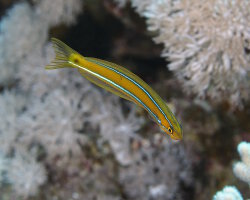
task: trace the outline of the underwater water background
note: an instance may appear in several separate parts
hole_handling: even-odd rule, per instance
[[[198,53],[191,53],[183,62],[181,44],[189,48],[178,31],[172,33],[178,36],[170,44],[176,44],[176,49],[168,47],[168,34],[162,30],[166,25],[164,19],[165,7],[161,5],[162,13],[158,12],[163,21],[153,21],[151,9],[158,6],[149,0],[143,1],[135,0],[131,1],[93,0],[57,0],[53,1],[45,0],[0,0],[0,134],[0,200],[21,199],[35,200],[46,199],[64,200],[68,199],[113,200],[156,199],[199,200],[212,199],[216,192],[227,186],[235,186],[245,199],[250,199],[249,182],[240,179],[234,172],[234,164],[243,160],[237,151],[238,144],[243,141],[250,143],[249,62],[250,53],[249,22],[246,27],[249,35],[245,35],[244,41],[248,41],[243,50],[246,65],[240,70],[246,79],[238,77],[237,62],[232,62],[221,75],[206,72],[210,63],[201,72],[196,69],[170,65],[177,62],[174,58],[179,59],[188,66],[194,56],[201,57]],[[47,71],[43,68],[51,61],[54,55],[50,41],[51,37],[58,38],[82,55],[107,60],[125,67],[143,79],[163,98],[181,123],[183,128],[183,140],[175,142],[161,131],[144,110],[95,86],[86,80],[75,69],[60,69],[53,71]],[[250,21],[250,10],[240,9],[241,13],[245,13],[245,21]],[[150,26],[157,25],[163,28],[155,30]],[[208,79],[211,85],[204,85],[203,81]],[[217,64],[212,71],[216,73]],[[226,58],[220,63],[227,63]],[[195,71],[200,78],[195,77]],[[203,89],[204,95],[200,95]],[[190,81],[195,80],[196,84]]]

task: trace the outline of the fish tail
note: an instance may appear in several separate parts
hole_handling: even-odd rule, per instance
[[[55,57],[50,64],[45,67],[45,69],[51,70],[52,69],[64,68],[69,67],[75,68],[75,66],[70,62],[71,56],[75,54],[79,54],[77,52],[61,41],[55,38],[53,38],[51,39],[55,53],[56,54]]]

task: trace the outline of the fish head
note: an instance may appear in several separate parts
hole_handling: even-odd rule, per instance
[[[178,121],[177,121],[175,117],[174,116],[174,120],[171,120],[169,124],[169,120],[164,119],[162,120],[158,123],[161,129],[171,137],[171,139],[176,140],[181,140],[183,137],[183,131],[181,126]]]

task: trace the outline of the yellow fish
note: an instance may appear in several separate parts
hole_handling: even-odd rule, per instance
[[[181,125],[179,123],[176,118],[166,104],[158,94],[146,83],[140,78],[125,68],[116,64],[110,62],[95,58],[89,57],[84,57],[56,38],[52,38],[53,45],[56,55],[54,59],[50,64],[46,66],[46,69],[53,69],[69,67],[70,68],[76,68],[80,73],[83,76],[91,82],[123,98],[133,102],[146,110],[154,121],[158,124],[163,131],[170,135],[171,139],[179,140],[183,137]]]

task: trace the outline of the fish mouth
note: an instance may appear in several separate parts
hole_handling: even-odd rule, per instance
[[[171,136],[170,135],[171,139],[178,141],[182,140],[183,137],[181,136]]]
[[[182,132],[181,133],[177,133],[172,135],[170,135],[171,139],[176,140],[182,140],[183,138],[183,136]]]

